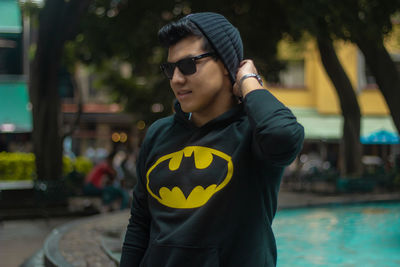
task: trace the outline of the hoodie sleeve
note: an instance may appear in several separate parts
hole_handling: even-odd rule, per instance
[[[254,135],[254,141],[253,145],[260,157],[270,161],[273,165],[282,166],[287,166],[293,161],[301,150],[304,138],[304,129],[302,125],[297,122],[296,118],[290,110],[286,107],[269,92],[264,89],[259,89],[251,92],[247,94],[244,100],[245,107]]]
[[[138,181],[133,192],[133,198],[131,210],[131,215],[127,229],[122,249],[122,253],[120,263],[120,267],[126,267],[139,266],[142,259],[148,246],[149,238],[149,230],[151,219],[151,217],[148,210],[147,197],[145,186],[144,172],[145,158],[144,153],[145,147],[143,145],[139,155],[137,166]]]

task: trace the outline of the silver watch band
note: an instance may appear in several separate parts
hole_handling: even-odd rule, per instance
[[[260,84],[262,86],[263,86],[263,82],[261,78],[258,74],[252,73],[248,74],[243,75],[239,82],[239,87],[238,87],[240,92],[242,93],[242,85],[244,80],[248,78],[256,78]]]

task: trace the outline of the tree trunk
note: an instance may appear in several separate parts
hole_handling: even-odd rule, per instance
[[[360,122],[361,114],[356,95],[350,81],[339,60],[333,47],[331,40],[318,38],[317,41],[322,62],[328,75],[336,89],[340,102],[342,113],[344,119],[343,130],[343,135],[341,145],[341,174],[348,176],[359,176],[362,171],[361,159],[362,153],[362,147],[360,141]]]
[[[37,48],[30,74],[29,92],[32,105],[33,123],[33,140],[34,152],[36,159],[36,169],[37,179],[44,180],[52,180],[62,178],[62,135],[60,101],[58,89],[58,71],[65,41],[74,36],[79,19],[84,13],[90,1],[91,0],[72,0],[68,1],[60,0],[47,0],[45,5],[40,14]]]
[[[76,94],[78,109],[76,114],[70,125],[64,125],[65,129],[62,137],[62,141],[64,141],[65,137],[72,136],[77,129],[79,125],[81,116],[83,112],[83,101],[80,87],[77,84],[75,75],[71,75],[71,81],[73,89]]]
[[[400,134],[400,77],[395,65],[389,54],[384,46],[382,41],[376,40],[372,41],[362,40],[357,42],[358,46],[363,53],[367,64],[373,75],[385,99],[391,114],[394,124]]]

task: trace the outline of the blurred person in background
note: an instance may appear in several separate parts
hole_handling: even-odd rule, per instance
[[[85,195],[92,196],[97,196],[101,197],[106,210],[112,210],[115,202],[118,201],[120,202],[120,209],[124,209],[128,207],[129,201],[129,197],[126,191],[116,182],[117,172],[113,166],[113,161],[115,154],[115,152],[108,154],[106,159],[95,166],[89,173],[86,177],[84,186],[83,191]]]

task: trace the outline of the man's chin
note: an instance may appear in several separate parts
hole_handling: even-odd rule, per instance
[[[193,112],[193,108],[188,105],[186,105],[183,103],[179,102],[181,107],[182,111],[186,113],[189,113]]]

